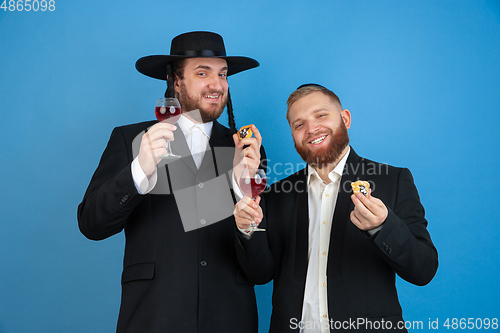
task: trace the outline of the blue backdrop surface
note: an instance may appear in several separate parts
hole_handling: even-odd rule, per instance
[[[260,129],[270,161],[270,178],[277,181],[303,165],[294,148],[285,114],[287,96],[301,83],[316,82],[333,89],[352,114],[351,143],[360,156],[411,169],[426,211],[430,231],[440,256],[440,266],[434,281],[422,288],[397,280],[404,318],[411,323],[421,321],[427,329],[430,321],[439,320],[439,331],[450,318],[500,318],[498,219],[500,96],[500,2],[496,0],[350,1],[213,1],[55,1],[52,10],[27,11],[23,6],[0,8],[0,140],[2,148],[0,218],[0,332],[112,332],[115,328],[120,298],[120,279],[124,240],[123,233],[99,242],[88,241],[78,232],[76,210],[114,126],[153,119],[153,103],[164,93],[165,83],[139,74],[134,67],[135,60],[147,54],[168,54],[172,37],[187,31],[206,30],[218,32],[224,37],[228,54],[254,57],[262,66],[229,78],[238,127],[254,122]],[[269,324],[271,284],[257,287],[261,332],[266,332]]]

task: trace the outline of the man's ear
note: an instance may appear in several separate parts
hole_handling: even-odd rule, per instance
[[[349,129],[351,125],[351,114],[349,110],[347,109],[345,109],[341,111],[341,115],[346,128]]]
[[[178,75],[174,74],[174,89],[177,95],[178,94],[180,93],[180,77],[179,79]]]

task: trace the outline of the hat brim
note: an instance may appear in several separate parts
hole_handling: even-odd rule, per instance
[[[138,71],[143,74],[150,77],[162,80],[167,80],[166,65],[180,59],[192,58],[187,56],[157,55],[150,55],[138,59],[135,66]],[[227,75],[230,76],[246,70],[260,66],[259,62],[251,58],[240,56],[218,56],[214,58],[218,58],[224,59],[227,61],[228,69]]]

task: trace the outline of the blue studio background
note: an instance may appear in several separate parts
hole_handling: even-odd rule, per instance
[[[500,318],[498,219],[500,96],[500,4],[499,0],[345,1],[175,1],[55,1],[55,11],[16,11],[0,9],[0,137],[2,157],[0,215],[0,332],[114,332],[120,302],[120,280],[124,241],[123,233],[97,243],[86,239],[77,228],[76,211],[114,126],[154,119],[153,105],[164,92],[165,83],[139,74],[134,66],[136,59],[149,54],[168,54],[172,37],[187,31],[206,30],[218,32],[224,37],[228,54],[254,57],[262,66],[229,78],[238,127],[254,122],[260,128],[270,161],[272,181],[280,179],[297,169],[302,162],[295,152],[285,115],[287,96],[301,83],[316,82],[333,89],[352,113],[351,143],[359,155],[412,170],[427,216],[431,235],[439,253],[440,265],[436,278],[426,287],[416,287],[398,279],[397,284],[406,321],[439,321],[440,331],[446,318]],[[261,332],[268,332],[272,284],[257,287]]]

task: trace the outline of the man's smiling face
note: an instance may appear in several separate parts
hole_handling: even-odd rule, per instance
[[[338,162],[349,142],[347,130],[350,126],[350,112],[347,110],[342,110],[340,104],[334,101],[327,95],[319,91],[315,91],[295,101],[289,108],[288,117],[296,149],[299,154],[307,163],[321,168],[326,164]]]
[[[184,60],[183,78],[176,77],[175,84],[176,95],[179,100],[183,112],[187,112],[199,109],[203,122],[207,122],[218,119],[227,103],[228,99],[227,64],[226,60],[218,58],[189,58]]]

